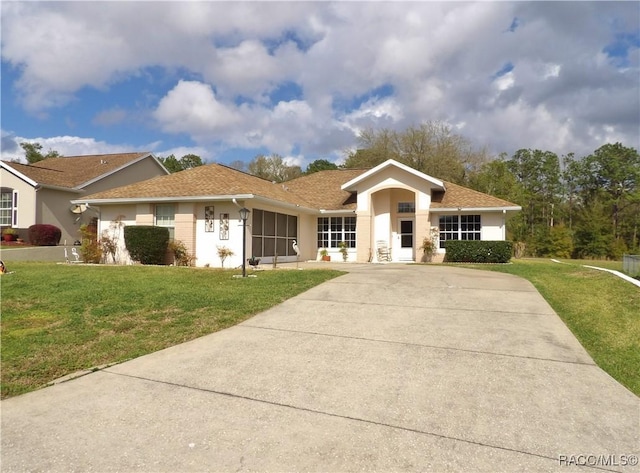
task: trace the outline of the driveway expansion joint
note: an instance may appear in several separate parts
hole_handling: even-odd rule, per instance
[[[464,352],[484,355],[504,357],[559,363],[598,367],[594,362],[586,362],[555,359],[493,352],[435,345],[431,345],[408,342],[362,337],[342,335],[318,332],[288,329],[264,326],[260,326],[243,323],[237,327],[258,329],[318,336],[345,339],[364,341],[369,342],[390,344],[442,350]]]
[[[397,301],[392,304],[387,304],[376,302],[370,302],[366,301],[358,302],[353,301],[331,300],[320,298],[306,297],[303,295],[298,298],[305,301],[330,303],[342,305],[350,304],[358,306],[368,306],[396,308],[408,308],[431,309],[446,311],[449,310],[462,311],[478,313],[503,314],[508,314],[528,316],[530,315],[537,316],[552,316],[556,313],[548,312],[537,313],[533,312],[509,311],[499,310],[484,310],[476,308],[454,307],[449,307],[431,306],[411,304],[399,304]]]
[[[559,459],[551,456],[483,442],[411,428],[358,417],[324,411],[311,408],[262,399],[229,392],[160,380],[135,375],[113,372],[105,369],[101,372],[140,380],[170,386],[191,390],[247,401],[270,405],[287,409],[292,409],[301,412],[324,416],[396,430],[428,436],[446,440],[468,444],[486,448],[505,451],[539,458],[557,463]],[[585,467],[597,470],[613,472],[617,471],[590,465],[584,465]]]

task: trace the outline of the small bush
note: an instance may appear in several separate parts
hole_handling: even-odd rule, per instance
[[[444,262],[460,262],[483,263],[506,263],[510,261],[513,249],[513,245],[511,241],[472,241],[450,240],[445,242],[446,253]]]
[[[169,231],[166,227],[148,226],[124,226],[124,236],[125,246],[132,259],[143,264],[164,264],[169,241]]]
[[[173,240],[168,244],[169,251],[173,253],[176,266],[193,266],[196,258],[190,254],[186,246],[182,241],[178,240]]]
[[[38,246],[55,246],[59,244],[61,237],[61,230],[54,225],[48,224],[36,224],[28,227],[28,237],[30,244]]]
[[[102,258],[102,250],[97,240],[97,227],[94,225],[81,225],[79,232],[81,233],[82,241],[80,249],[80,253],[82,260],[86,263],[100,263]]]

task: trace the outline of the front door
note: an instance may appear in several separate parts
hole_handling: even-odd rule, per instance
[[[399,228],[397,245],[394,249],[393,255],[397,261],[414,261],[414,219],[399,219]]]

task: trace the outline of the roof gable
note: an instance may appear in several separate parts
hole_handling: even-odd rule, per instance
[[[361,174],[350,181],[342,185],[341,188],[345,190],[355,191],[358,184],[390,167],[396,168],[430,183],[432,187],[437,187],[445,190],[444,182],[440,180],[423,173],[392,159],[388,159],[388,160]]]
[[[168,172],[156,158],[149,152],[139,152],[135,153],[128,153],[93,155],[50,158],[29,165],[20,163],[8,162],[3,162],[5,168],[9,167],[28,179],[32,182],[40,185],[76,189],[80,189],[90,184],[106,177],[143,159],[150,157],[155,160],[164,171]]]

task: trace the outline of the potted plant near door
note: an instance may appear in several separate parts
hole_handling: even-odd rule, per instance
[[[331,257],[328,254],[328,250],[325,248],[323,248],[320,252],[322,262],[323,261],[331,261]]]
[[[422,252],[423,250],[422,262],[431,262],[436,249],[434,244],[431,238],[425,237],[421,246]]]
[[[342,255],[343,261],[346,262],[348,258],[348,250],[346,242],[345,243],[344,241],[339,243],[339,250]]]

